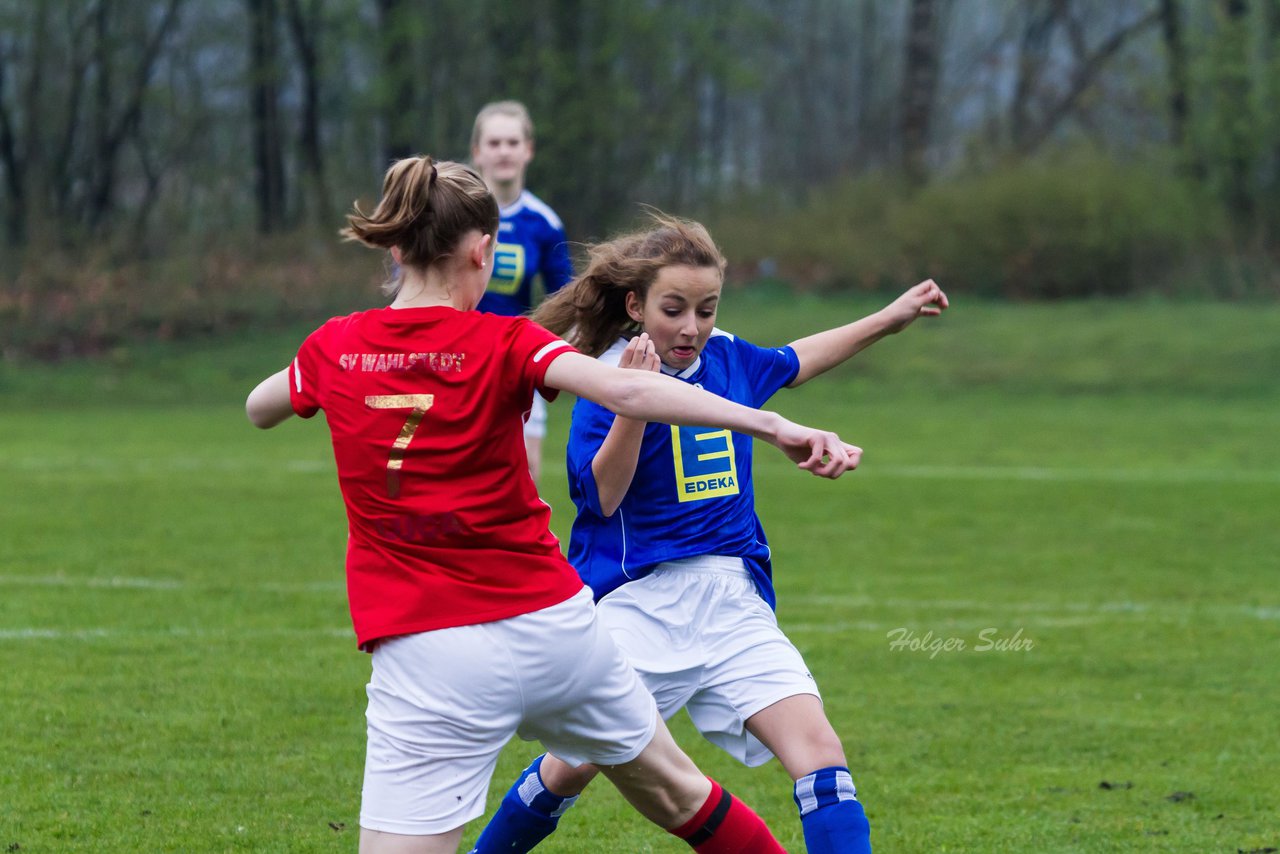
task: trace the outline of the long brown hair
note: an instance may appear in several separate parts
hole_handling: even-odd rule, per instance
[[[715,267],[722,276],[727,262],[704,226],[694,221],[681,219],[656,211],[650,211],[652,226],[589,247],[587,268],[569,284],[541,304],[531,316],[534,321],[567,339],[582,352],[592,356],[599,356],[619,338],[638,332],[639,326],[626,311],[626,295],[633,292],[642,304],[661,269],[671,266]]]
[[[372,213],[364,214],[357,202],[346,218],[348,225],[339,232],[345,239],[382,249],[399,248],[404,266],[424,269],[448,256],[467,232],[476,230],[496,236],[499,224],[499,212],[496,200],[481,178],[466,165],[450,161],[435,162],[430,156],[420,155],[399,160],[392,164],[384,178],[381,199]],[[398,289],[398,281],[387,286],[392,294]]]

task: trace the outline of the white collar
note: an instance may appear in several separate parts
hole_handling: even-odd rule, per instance
[[[678,371],[663,364],[660,364],[661,373],[681,379],[686,379],[692,376],[699,368],[701,364],[701,355],[699,354],[694,363],[685,369]]]

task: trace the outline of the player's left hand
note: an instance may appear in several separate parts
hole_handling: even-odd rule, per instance
[[[887,320],[887,331],[892,334],[903,330],[919,317],[939,316],[948,306],[949,302],[947,296],[932,278],[920,283],[906,291],[882,311]]]

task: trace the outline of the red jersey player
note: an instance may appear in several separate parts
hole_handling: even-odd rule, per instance
[[[486,288],[498,223],[498,205],[479,177],[463,165],[417,156],[391,166],[376,210],[349,214],[346,237],[391,252],[400,268],[390,306],[330,320],[305,340],[292,364],[259,383],[245,403],[250,422],[265,429],[297,415],[327,414],[349,526],[347,571],[350,606],[358,643],[372,654],[360,849],[365,854],[454,852],[466,822],[483,814],[487,788],[501,748],[513,734],[538,739],[563,760],[597,764],[641,813],[703,852],[782,851],[757,815],[703,775],[674,743],[637,676],[596,622],[591,598],[548,530],[549,507],[538,498],[523,452],[522,422],[536,390],[549,397],[564,389],[637,419],[728,428],[766,439],[812,473],[834,478],[855,465],[861,451],[830,434],[796,425],[773,413],[740,406],[658,374],[607,367],[526,319],[472,312]],[[652,343],[642,334],[631,344],[640,357],[653,358]]]

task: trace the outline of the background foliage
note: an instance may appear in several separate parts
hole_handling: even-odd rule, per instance
[[[599,238],[635,220],[641,202],[706,220],[727,244],[737,281],[782,276],[801,287],[873,288],[932,273],[953,291],[1031,298],[1142,292],[1274,297],[1280,211],[1280,0],[792,0],[647,0],[638,4],[568,0],[243,0],[215,3],[165,0],[0,0],[0,338],[6,358],[104,351],[129,338],[235,326],[250,318],[273,318],[290,305],[344,307],[378,268],[334,249],[334,232],[352,198],[373,198],[388,160],[417,151],[465,159],[474,112],[489,99],[515,97],[529,103],[539,129],[530,185],[560,212],[574,241]]]

